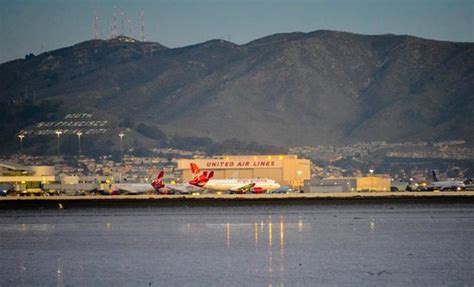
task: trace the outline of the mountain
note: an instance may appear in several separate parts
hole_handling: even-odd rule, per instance
[[[463,139],[472,146],[474,142],[474,115],[472,108],[474,101],[474,43],[460,43],[436,41],[407,36],[387,35],[361,35],[342,32],[321,30],[308,33],[291,33],[271,35],[240,46],[223,40],[214,40],[186,47],[170,49],[157,43],[141,42],[125,37],[108,40],[94,40],[39,55],[28,55],[23,59],[0,64],[0,101],[2,105],[2,146],[9,147],[15,143],[14,131],[33,129],[38,121],[59,120],[69,113],[90,113],[108,121],[107,133],[98,142],[128,126],[127,140],[143,146],[166,145],[192,136],[202,142],[235,139],[239,141],[287,147],[309,145],[376,141],[401,142],[405,141]],[[32,120],[24,106],[37,112]],[[117,146],[116,135],[112,144]]]

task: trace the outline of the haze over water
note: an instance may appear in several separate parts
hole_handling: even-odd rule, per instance
[[[324,205],[283,206],[198,207],[115,208],[29,211],[0,211],[0,251],[1,255],[0,286],[98,286],[325,286],[439,286],[448,285],[457,286],[470,285],[474,280],[473,266],[474,210],[472,204],[328,204]]]

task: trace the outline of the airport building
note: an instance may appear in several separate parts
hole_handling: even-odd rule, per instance
[[[46,184],[52,182],[56,182],[60,179],[55,174],[55,169],[51,166],[26,166],[10,163],[2,163],[0,165],[0,183],[4,192],[8,190],[21,191],[30,190],[34,192],[40,192],[42,184]]]
[[[305,181],[304,186],[304,192],[349,192],[380,191],[384,192],[390,191],[391,183],[391,178],[387,175],[372,175],[374,176],[358,177],[340,177],[319,179],[315,180],[311,180]]]
[[[182,171],[182,178],[184,183],[192,179],[192,175],[190,167],[191,162],[196,163],[201,170],[214,171],[214,178],[219,179],[242,178],[265,178],[272,179],[282,185],[290,186],[296,189],[301,188],[304,181],[310,179],[310,160],[304,159],[298,159],[296,155],[248,155],[230,156],[231,155],[213,158],[191,159],[179,159],[177,165],[178,169]]]
[[[57,175],[54,166],[25,166],[13,163],[0,162],[0,190],[3,194],[12,193],[22,195],[34,194],[39,195],[46,191],[67,191],[73,195],[76,191],[92,190],[97,189],[107,189],[112,178],[103,176],[85,177],[62,175]]]

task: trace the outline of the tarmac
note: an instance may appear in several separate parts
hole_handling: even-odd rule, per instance
[[[372,202],[376,203],[393,202],[459,202],[474,203],[474,192],[470,191],[461,191],[459,192],[370,192],[312,193],[270,194],[220,194],[210,193],[191,195],[156,195],[152,194],[134,195],[116,195],[104,196],[100,195],[88,196],[40,196],[18,197],[6,197],[0,198],[0,209],[33,208],[62,208],[85,207],[128,206],[146,206],[155,205],[176,206],[199,205],[236,205],[275,204],[279,205],[286,204],[314,204],[337,201],[341,203],[345,202],[350,203],[359,202],[368,203]]]

